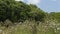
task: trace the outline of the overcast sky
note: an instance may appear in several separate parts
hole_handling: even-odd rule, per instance
[[[43,10],[47,12],[60,12],[60,0],[16,0],[18,1],[22,1],[28,4],[35,4],[36,5]]]

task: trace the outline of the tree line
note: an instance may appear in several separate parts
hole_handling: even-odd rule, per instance
[[[50,19],[59,19],[60,17],[59,18],[60,13],[59,12],[57,13],[53,12],[49,13],[45,12],[41,9],[39,8],[35,5],[31,4],[29,5],[21,1],[18,2],[14,0],[0,0],[0,23],[2,21],[3,22],[8,19],[12,22],[14,23],[15,22],[22,22],[26,20],[31,20],[40,21],[40,22],[44,21],[44,18],[45,20],[47,16],[48,18],[51,17],[53,17]]]

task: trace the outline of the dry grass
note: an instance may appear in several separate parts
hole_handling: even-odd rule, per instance
[[[41,23],[37,26],[35,23],[37,22],[33,21],[27,21],[29,20],[26,21],[22,24],[20,23],[16,25],[12,26],[10,26],[7,28],[3,26],[0,26],[0,34],[60,34],[60,24],[55,22],[56,21],[53,21],[49,22],[51,21],[46,21],[46,23],[43,23],[39,22]]]

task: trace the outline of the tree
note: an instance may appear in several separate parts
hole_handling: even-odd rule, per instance
[[[28,12],[30,12],[30,9],[28,5],[20,1],[21,2],[14,1],[16,0],[1,0],[0,3],[0,14],[1,12],[0,17],[1,15],[0,19],[2,19],[0,21],[5,21],[7,19],[11,20],[13,22],[21,21],[22,19],[22,21],[26,20]]]
[[[39,8],[35,5],[30,4],[32,5],[30,5],[31,11],[29,17],[30,18],[34,19],[36,21],[43,21],[46,15],[46,12],[45,12]]]

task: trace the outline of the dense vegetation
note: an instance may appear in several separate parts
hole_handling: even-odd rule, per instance
[[[59,31],[56,30],[59,28],[60,24],[59,22],[60,22],[60,12],[51,12],[51,13],[48,13],[39,8],[36,5],[30,4],[29,5],[21,1],[18,2],[18,1],[15,1],[15,0],[0,0],[0,25],[4,25],[5,27],[10,27],[6,29],[6,28],[0,28],[0,29],[3,29],[4,31],[9,32],[9,33],[6,34],[10,34],[10,32],[8,30],[12,30],[11,34],[40,34],[41,33],[41,34],[60,34],[59,32],[60,30]],[[15,31],[15,27],[17,30]],[[11,25],[13,25],[12,27]],[[23,31],[26,30],[26,31]],[[15,24],[17,24],[15,25]],[[10,29],[10,28],[12,28]],[[15,32],[13,33],[13,32]],[[23,32],[25,32],[23,33]],[[10,26],[11,26],[11,27]],[[14,27],[14,28],[13,28]],[[5,30],[4,29],[5,29]],[[58,32],[58,33],[57,33]]]
[[[51,12],[50,15],[51,19],[56,20],[59,22],[60,22],[60,12]]]
[[[13,22],[22,22],[26,20],[32,20],[39,21],[43,21],[45,17],[46,16],[44,11],[39,8],[35,5],[30,4],[30,5],[27,4],[20,1],[21,2],[19,2],[12,0],[0,0],[0,21],[4,22],[4,21],[8,19]]]

